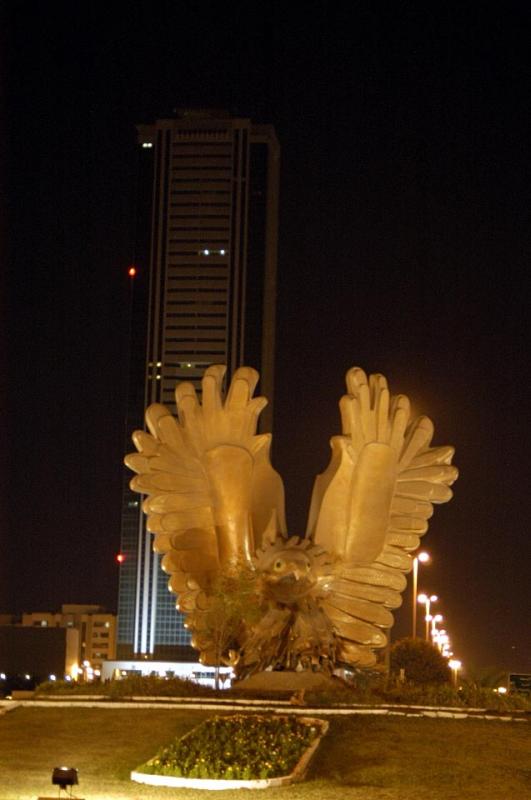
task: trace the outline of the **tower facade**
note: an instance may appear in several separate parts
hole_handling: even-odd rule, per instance
[[[157,401],[175,410],[174,391],[177,381],[191,381],[199,391],[201,375],[210,364],[227,364],[229,377],[243,363],[254,366],[261,372],[259,391],[271,400],[262,420],[266,430],[271,427],[273,394],[278,202],[279,146],[273,128],[217,111],[180,111],[174,117],[138,126],[139,166],[137,240],[137,275],[132,279],[130,388],[126,423],[128,439],[135,428],[142,428],[144,407]],[[146,530],[138,496],[128,489],[128,475],[124,482],[118,620],[118,656],[126,659],[134,655],[181,660],[189,649],[189,636],[176,609],[157,555],[152,552],[151,535]]]

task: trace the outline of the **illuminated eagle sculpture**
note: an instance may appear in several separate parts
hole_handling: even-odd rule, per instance
[[[224,399],[222,389],[225,367],[212,365],[203,375],[201,403],[191,383],[178,383],[176,390],[177,420],[164,405],[152,404],[146,411],[147,432],[137,430],[132,437],[139,452],[126,456],[125,462],[136,474],[130,488],[146,496],[143,506],[164,571],[169,574],[169,589],[177,595],[177,607],[184,615],[202,662],[232,664],[239,678],[267,668],[331,672],[339,666],[370,667],[376,662],[375,650],[387,645],[386,631],[394,624],[391,610],[399,607],[412,560],[436,504],[448,501],[458,471],[451,464],[453,447],[430,447],[434,429],[427,416],[410,421],[410,403],[405,395],[390,396],[385,377],[353,368],[346,375],[347,394],[340,399],[342,434],[331,438],[332,457],[329,466],[315,481],[306,537],[288,537],[285,524],[283,483],[269,461],[271,434],[256,435],[258,417],[268,400],[252,396],[260,376],[248,366],[237,370]],[[241,592],[241,575],[247,588],[240,619],[231,622],[229,634],[220,640],[216,630],[223,625],[223,597],[219,608],[220,586]]]

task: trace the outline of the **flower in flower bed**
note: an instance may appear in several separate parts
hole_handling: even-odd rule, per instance
[[[153,759],[138,768],[139,772],[177,777],[240,780],[279,777],[290,773],[308,747],[320,733],[316,727],[302,721],[293,715],[273,717],[253,715],[236,715],[228,717],[215,717],[207,720],[184,736],[161,749]]]

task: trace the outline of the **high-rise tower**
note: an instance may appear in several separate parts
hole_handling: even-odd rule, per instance
[[[127,418],[127,436],[142,425],[145,406],[158,401],[175,410],[174,391],[176,381],[189,380],[199,389],[201,375],[209,364],[227,364],[229,377],[243,363],[256,367],[261,373],[260,391],[271,400],[263,421],[265,429],[271,429],[273,389],[278,201],[279,146],[272,125],[254,125],[249,119],[235,118],[222,111],[179,111],[175,117],[157,120],[154,124],[139,126],[138,277],[132,299],[131,372]],[[135,655],[174,659],[183,657],[189,641],[157,557],[152,551],[150,534],[146,531],[138,497],[125,484],[122,520],[122,557],[119,593],[118,653],[123,659]]]

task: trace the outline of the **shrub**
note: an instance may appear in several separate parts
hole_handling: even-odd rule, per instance
[[[392,646],[390,658],[391,668],[391,675],[396,678],[400,675],[400,671],[404,670],[405,681],[418,685],[450,683],[451,673],[448,662],[435,646],[425,640],[407,638],[398,641]]]
[[[112,698],[121,698],[135,696],[188,697],[207,697],[224,694],[190,680],[175,678],[163,678],[156,676],[140,676],[132,675],[119,680],[113,680],[105,682],[81,683],[61,681],[45,682],[37,687],[38,694],[48,694],[83,695],[87,694],[102,695]]]

